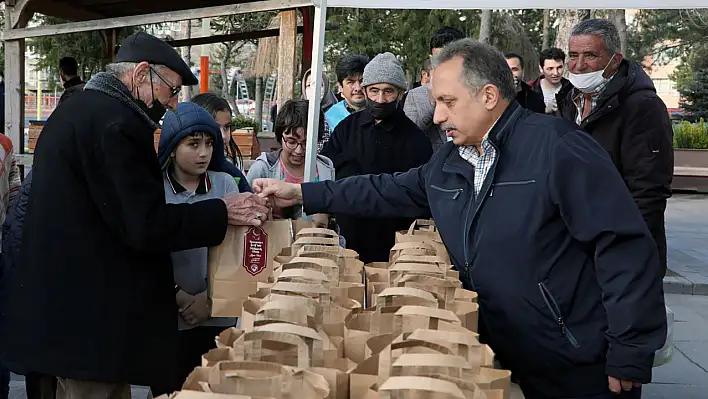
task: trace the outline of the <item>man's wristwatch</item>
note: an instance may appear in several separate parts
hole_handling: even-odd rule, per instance
[[[181,289],[182,288],[178,285],[176,283],[174,287],[175,289],[175,294],[177,294]]]

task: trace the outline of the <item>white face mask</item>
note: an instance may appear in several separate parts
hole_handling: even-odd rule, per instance
[[[568,78],[571,84],[582,92],[587,94],[595,92],[602,85],[610,80],[603,76],[606,69],[610,64],[614,58],[614,54],[606,66],[602,70],[581,74],[576,74],[569,71]]]

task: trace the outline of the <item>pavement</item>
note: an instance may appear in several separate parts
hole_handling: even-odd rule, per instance
[[[667,249],[668,265],[669,271],[664,279],[664,291],[668,293],[702,295],[708,295],[708,241],[708,195],[702,194],[676,194],[669,201],[666,213]]]
[[[708,399],[708,195],[694,194],[677,194],[669,200],[666,215],[669,271],[664,281],[666,303],[674,313],[675,318],[674,331],[674,348],[672,362],[654,369],[652,384],[646,385],[643,390],[643,399]],[[12,375],[10,399],[25,399],[24,381],[22,376]],[[148,389],[135,386],[132,393],[133,399],[144,399],[148,397]]]

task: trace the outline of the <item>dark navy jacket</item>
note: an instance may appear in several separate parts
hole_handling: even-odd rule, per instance
[[[429,208],[465,288],[479,293],[481,339],[491,346],[504,366],[512,370],[528,399],[583,397],[608,392],[607,375],[643,383],[650,382],[654,352],[664,344],[666,328],[661,269],[656,247],[628,190],[605,152],[596,141],[571,122],[522,109],[516,102],[509,106],[490,133],[490,140],[499,152],[477,199],[473,193],[473,166],[461,158],[456,147],[450,142],[436,152],[428,164],[404,173],[360,176],[333,182],[307,183],[302,186],[305,212],[363,214],[386,217],[424,217]]]

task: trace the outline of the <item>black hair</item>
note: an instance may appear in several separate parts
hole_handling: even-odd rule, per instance
[[[307,129],[308,119],[308,112],[309,104],[308,100],[288,100],[278,111],[274,125],[274,132],[277,142],[282,144],[283,135],[292,132],[301,127]],[[320,111],[318,135],[318,141],[320,140],[324,129],[324,114]]]
[[[555,60],[564,63],[566,58],[564,51],[559,48],[551,47],[553,48],[548,48],[541,51],[539,57],[539,64],[543,69],[545,60]]]
[[[67,76],[78,76],[78,64],[76,59],[72,57],[62,57],[59,62],[59,67],[60,71],[64,73]]]
[[[436,48],[441,48],[450,43],[464,38],[467,36],[459,29],[451,27],[446,26],[439,29],[434,33],[430,40],[430,51],[432,54],[432,50]]]
[[[227,111],[231,116],[232,112],[228,102],[224,98],[213,93],[202,93],[192,98],[191,102],[196,104],[203,108],[214,118],[216,118],[216,114],[221,111]],[[235,164],[238,159],[238,163],[243,164],[243,156],[238,146],[233,138],[233,136],[229,135],[229,143],[224,143],[227,157]]]
[[[522,70],[524,66],[524,58],[520,55],[518,53],[510,52],[509,53],[505,53],[504,56],[507,60],[509,59],[516,58],[519,60]]]
[[[363,75],[365,66],[369,63],[369,59],[367,56],[359,54],[347,54],[340,58],[335,67],[336,78],[338,83],[343,84],[344,79],[355,76]]]
[[[432,66],[431,60],[428,58],[426,58],[422,65],[422,71],[424,71],[428,73],[430,73]]]

